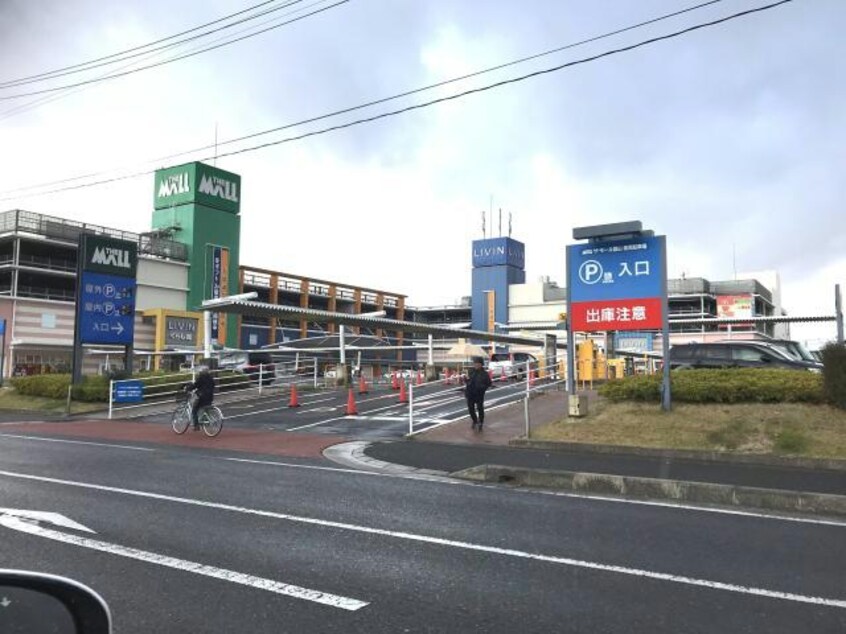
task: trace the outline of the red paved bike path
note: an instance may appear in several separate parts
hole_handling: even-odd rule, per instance
[[[332,435],[224,428],[220,435],[214,438],[206,437],[202,432],[189,429],[184,435],[177,435],[167,425],[124,421],[101,421],[7,423],[0,425],[0,433],[82,439],[105,442],[121,442],[153,444],[296,457],[320,457],[326,447],[346,441],[344,437]]]

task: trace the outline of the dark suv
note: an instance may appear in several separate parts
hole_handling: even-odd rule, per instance
[[[273,383],[275,376],[275,365],[269,352],[249,352],[245,363],[240,363],[234,368],[236,372],[241,372],[247,376],[253,383],[258,383],[261,377],[261,385],[269,385]]]
[[[736,341],[738,342],[706,343],[696,343],[673,346],[670,351],[670,369],[721,368],[743,367],[748,368],[776,368],[802,370],[819,372],[819,365],[791,358],[776,349],[764,344]]]

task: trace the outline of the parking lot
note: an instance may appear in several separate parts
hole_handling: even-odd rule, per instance
[[[287,384],[264,388],[260,394],[257,388],[234,393],[217,395],[216,402],[224,414],[226,427],[333,434],[369,440],[399,438],[409,433],[409,404],[399,402],[399,392],[388,385],[371,386],[367,394],[359,394],[358,390],[353,390],[357,415],[347,415],[348,390],[339,388],[313,389],[300,388],[298,392],[299,407],[289,407],[290,388]],[[413,387],[413,434],[468,417],[462,386],[446,384],[441,381]],[[487,411],[493,411],[524,398],[526,389],[525,381],[495,381],[486,398]],[[151,411],[137,410],[115,411],[115,418],[130,417],[160,424],[168,424],[174,404],[160,403]]]

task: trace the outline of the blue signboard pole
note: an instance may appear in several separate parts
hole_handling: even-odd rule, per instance
[[[661,276],[663,313],[662,322],[662,347],[663,365],[662,369],[663,373],[662,388],[662,409],[669,412],[671,408],[671,385],[669,348],[670,350],[669,321],[668,292],[668,283],[667,281],[668,271],[666,245],[666,236],[658,236],[658,239],[661,251]]]

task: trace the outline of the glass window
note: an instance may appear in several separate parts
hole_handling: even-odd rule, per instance
[[[692,358],[693,354],[693,347],[688,345],[683,345],[679,346],[674,346],[671,350],[671,358],[678,360],[684,360]]]
[[[764,356],[762,351],[754,348],[740,347],[732,349],[732,357],[734,360],[741,361],[756,362],[761,361],[762,357]]]
[[[729,350],[727,346],[717,345],[711,345],[707,346],[701,346],[699,353],[702,359],[725,360],[730,358]]]

